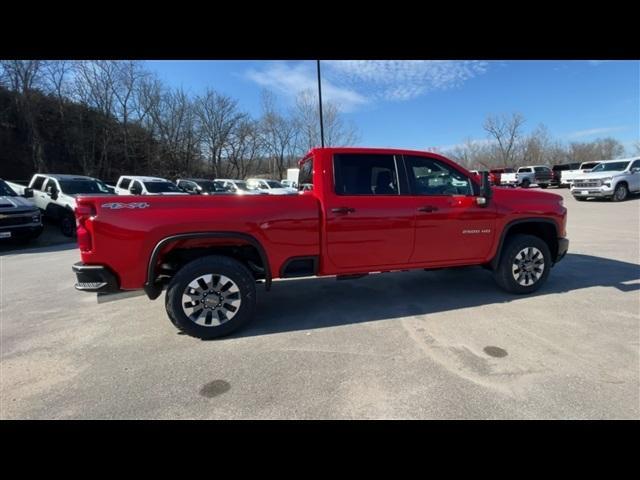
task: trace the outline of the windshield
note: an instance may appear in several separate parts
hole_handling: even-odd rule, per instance
[[[233,184],[240,190],[247,191],[249,190],[245,181],[234,181]]]
[[[630,162],[626,162],[621,162],[602,163],[593,168],[592,172],[615,171],[622,171],[626,169]]]
[[[149,193],[157,193],[174,192],[178,192],[182,193],[183,191],[174,184],[169,182],[157,181],[159,182],[144,182],[145,187]]]
[[[17,196],[17,195],[4,181],[0,181],[0,196]]]
[[[588,163],[583,163],[580,167],[580,169],[591,169],[595,167],[595,166],[599,164],[596,162],[592,162]]]
[[[107,193],[111,192],[103,182],[96,180],[86,180],[59,180],[58,182],[63,193],[71,195],[78,194]]]
[[[224,187],[223,187],[221,182],[209,181],[197,181],[198,184],[203,190],[204,191],[209,193],[214,192],[220,192],[225,191]]]

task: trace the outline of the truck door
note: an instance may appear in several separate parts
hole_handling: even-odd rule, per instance
[[[46,195],[44,191],[44,185],[47,179],[43,176],[38,175],[33,178],[29,187],[33,189],[33,201],[35,205],[39,208],[44,210],[47,204],[46,199]]]
[[[56,189],[59,193],[59,190],[54,179],[52,178],[47,178],[43,183],[41,191],[34,191],[34,197],[36,205],[39,209],[45,210],[55,200],[51,196]]]
[[[328,168],[329,174],[333,170],[334,180],[325,192],[325,216],[326,246],[329,259],[339,270],[356,270],[369,271],[373,268],[406,263],[411,252],[414,234],[412,206],[407,198],[401,194],[395,155],[385,154],[364,154],[345,153],[334,155],[332,169]]]
[[[415,243],[409,263],[420,264],[424,263],[445,264],[453,262],[482,261],[489,255],[494,239],[495,207],[490,203],[486,208],[477,204],[472,181],[461,171],[440,159],[424,156],[403,156],[409,181],[413,211],[415,216]]]
[[[630,173],[629,180],[629,191],[636,192],[640,191],[640,159],[636,159],[638,160],[633,161],[629,168]]]

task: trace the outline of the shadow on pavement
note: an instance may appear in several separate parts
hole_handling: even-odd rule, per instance
[[[275,282],[270,293],[258,288],[258,301],[255,321],[229,338],[235,338],[328,327],[442,312],[494,304],[513,302],[533,296],[543,296],[598,286],[613,287],[628,293],[640,291],[640,265],[582,254],[567,254],[566,258],[553,268],[546,284],[535,294],[528,296],[512,295],[501,290],[495,283],[490,272],[479,267],[471,267],[427,272],[423,271],[397,272],[373,275],[357,280],[336,281],[335,278],[309,279]]]
[[[37,238],[25,244],[20,244],[8,239],[0,239],[0,256],[11,254],[22,254],[43,253],[77,248],[77,243],[75,238],[66,237],[61,233],[58,225],[47,220],[44,221],[44,229],[41,235]]]

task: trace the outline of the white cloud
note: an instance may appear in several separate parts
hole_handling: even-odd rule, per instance
[[[338,84],[356,85],[369,96],[378,99],[395,101],[409,100],[434,90],[444,90],[460,86],[468,80],[485,73],[488,67],[488,63],[483,61],[448,61],[439,60],[435,61],[419,60],[377,60],[351,61],[339,60],[323,62],[329,67],[328,75]]]
[[[377,60],[332,60],[322,62],[322,97],[336,103],[346,112],[376,101],[404,101],[413,99],[432,91],[448,89],[461,86],[466,81],[486,72],[489,63],[481,61],[437,61],[395,60],[391,61]],[[317,75],[314,62],[300,62],[296,64],[281,62],[275,62],[261,70],[253,69],[246,73],[247,78],[264,87],[271,88],[284,95],[290,97],[305,89],[317,89]]]
[[[264,87],[273,89],[277,92],[289,97],[293,97],[303,90],[317,90],[317,74],[314,65],[302,63],[295,65],[277,62],[261,70],[249,70],[246,75],[251,80]],[[322,82],[322,91],[323,99],[337,104],[345,111],[349,111],[369,102],[366,98],[353,89],[336,86],[330,81],[323,77]]]
[[[614,127],[607,127],[595,128],[577,131],[571,133],[567,135],[567,138],[580,138],[592,136],[605,134],[620,131],[625,130],[629,127],[621,126]]]

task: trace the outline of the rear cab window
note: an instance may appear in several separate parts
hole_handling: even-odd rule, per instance
[[[394,155],[386,154],[335,154],[333,158],[334,176],[334,186],[336,195],[399,195],[398,176],[398,171]]]

